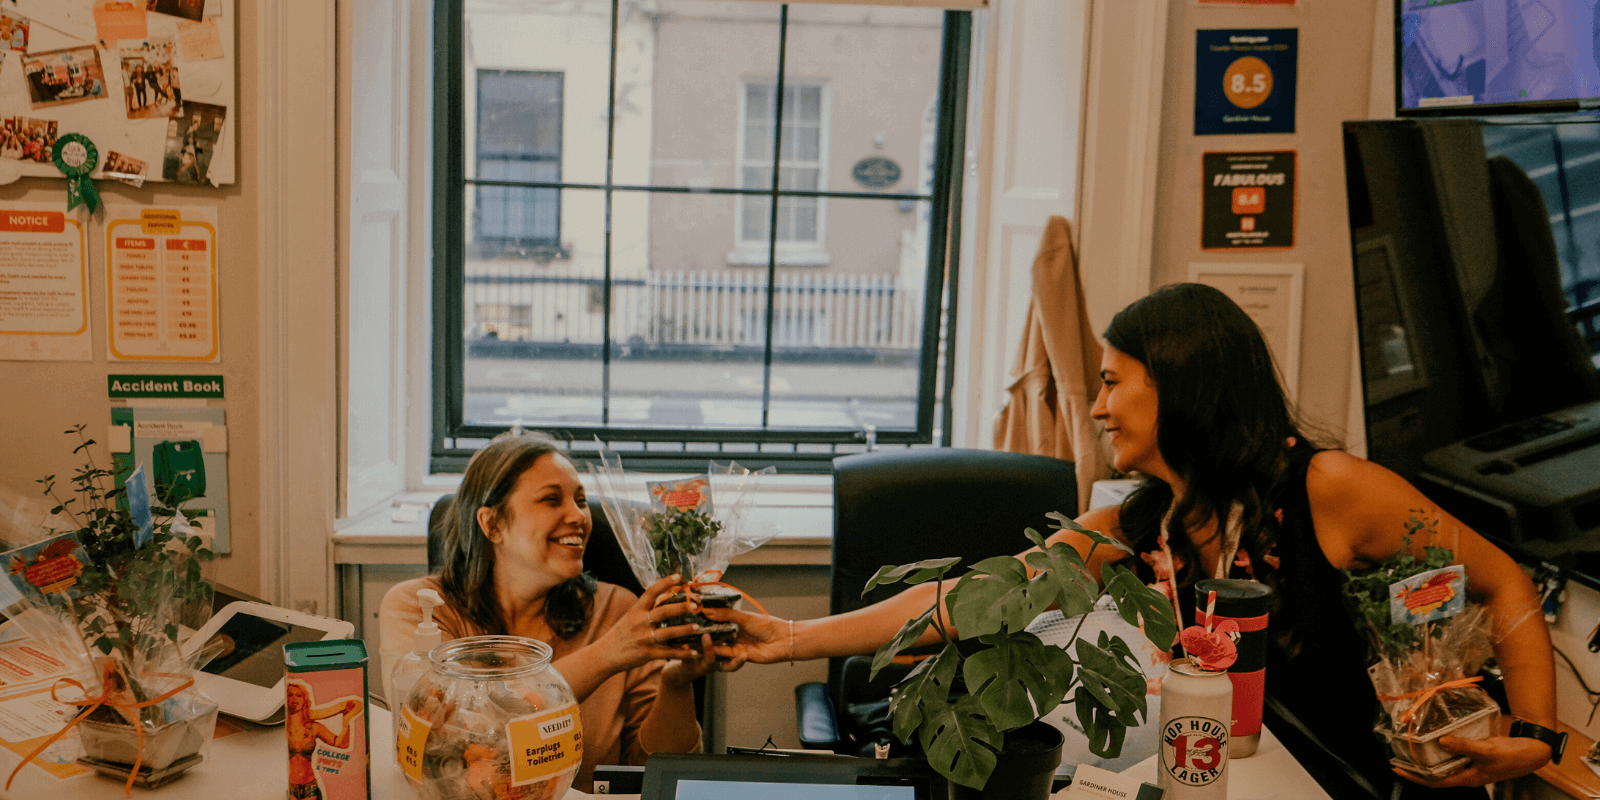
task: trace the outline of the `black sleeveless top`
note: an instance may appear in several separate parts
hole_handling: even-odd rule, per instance
[[[1343,603],[1344,575],[1328,561],[1316,538],[1306,486],[1306,474],[1317,449],[1302,441],[1289,449],[1290,466],[1275,508],[1281,513],[1279,537],[1266,559],[1271,567],[1269,581],[1278,594],[1269,622],[1264,721],[1286,748],[1334,799],[1371,797],[1440,800],[1485,800],[1484,788],[1434,790],[1396,777],[1389,762],[1389,750],[1375,731],[1380,708],[1366,671],[1370,647]],[[1185,625],[1194,623],[1194,583],[1187,582],[1177,590]],[[1250,578],[1254,570],[1245,556],[1229,567],[1229,577]],[[1150,557],[1140,556],[1135,571],[1148,583],[1156,578]]]

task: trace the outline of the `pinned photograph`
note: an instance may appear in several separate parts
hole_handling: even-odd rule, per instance
[[[102,170],[103,177],[113,179],[135,187],[142,186],[146,178],[146,170],[147,166],[145,162],[111,150],[106,155]]]
[[[0,49],[8,49],[20,52],[26,52],[29,38],[29,21],[25,18],[18,16],[13,12],[0,12]]]
[[[45,163],[52,163],[52,149],[58,136],[58,123],[53,120],[42,120],[23,117],[11,117],[0,121],[0,157],[17,160]]]
[[[47,107],[106,97],[104,77],[96,48],[87,46],[26,55],[22,59],[24,75],[28,88],[33,108]]]
[[[225,121],[227,109],[223,106],[202,103],[184,102],[181,108],[181,113],[169,121],[163,163],[162,178],[176,182],[202,184],[206,182],[209,167]]]
[[[203,18],[206,0],[146,0],[146,11],[178,17],[197,22]]]
[[[172,38],[148,40],[122,49],[120,55],[127,115],[128,119],[169,118],[179,115],[182,104],[178,70],[173,62],[174,44]]]

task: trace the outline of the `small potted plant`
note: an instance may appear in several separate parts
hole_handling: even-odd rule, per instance
[[[85,462],[71,479],[71,490],[62,494],[54,474],[38,481],[55,505],[50,514],[68,521],[69,530],[47,530],[45,539],[7,554],[6,576],[29,604],[76,634],[75,653],[82,657],[86,700],[99,701],[78,724],[87,764],[109,771],[130,772],[129,781],[161,782],[198,762],[201,748],[211,737],[218,706],[195,687],[178,644],[179,624],[194,626],[210,611],[212,588],[201,566],[213,556],[182,514],[159,497],[151,508],[142,496],[130,497],[125,478],[95,464],[83,424],[66,432],[79,438],[73,453],[84,453]]]
[[[1121,565],[1105,565],[1097,582],[1075,548],[1061,542],[1047,547],[1039,532],[1029,528],[1025,533],[1040,549],[1022,559],[1000,555],[978,562],[947,592],[937,592],[932,607],[907,623],[874,657],[873,676],[933,627],[945,641],[942,650],[919,663],[897,686],[891,698],[890,714],[895,736],[908,743],[915,734],[932,767],[952,782],[953,796],[1046,797],[1060,756],[1061,735],[1040,719],[1070,695],[1093,752],[1105,758],[1120,755],[1126,729],[1146,721],[1145,678],[1131,648],[1121,638],[1101,633],[1096,642],[1072,637],[1074,652],[1048,645],[1024,629],[1040,614],[1055,605],[1068,618],[1089,613],[1102,596],[1110,595],[1123,619],[1140,627],[1157,648],[1170,649],[1177,629],[1169,600]],[[899,582],[914,584],[940,580],[961,559],[945,558],[882,568],[863,589]],[[997,763],[1014,751],[1028,749],[1037,736],[1054,737],[1043,758],[1022,758],[1035,763],[1031,777],[1009,765],[996,770]],[[1064,515],[1053,513],[1053,530],[1072,529],[1092,539],[1090,554],[1103,545],[1129,550],[1123,543],[1082,527]]]

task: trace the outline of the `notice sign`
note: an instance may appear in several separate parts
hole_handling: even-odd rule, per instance
[[[1271,133],[1293,133],[1295,129],[1295,99],[1298,30],[1290,29],[1197,30],[1195,124],[1195,135]]]
[[[58,206],[31,204],[6,204],[0,207],[0,359],[21,360],[89,361],[92,357],[89,310],[84,226]]]
[[[1202,249],[1280,249],[1293,247],[1296,212],[1296,153],[1291,151],[1248,153],[1226,152],[1203,154],[1202,223]]]
[[[114,360],[219,362],[216,208],[164,209],[108,206],[105,230],[109,328],[108,355]]]

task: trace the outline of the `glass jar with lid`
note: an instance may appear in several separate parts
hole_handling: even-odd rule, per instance
[[[572,689],[551,663],[553,650],[541,641],[515,636],[475,636],[442,643],[429,653],[429,668],[396,710],[396,754],[408,781],[424,800],[543,800],[561,797],[569,788],[582,759],[581,715]]]

